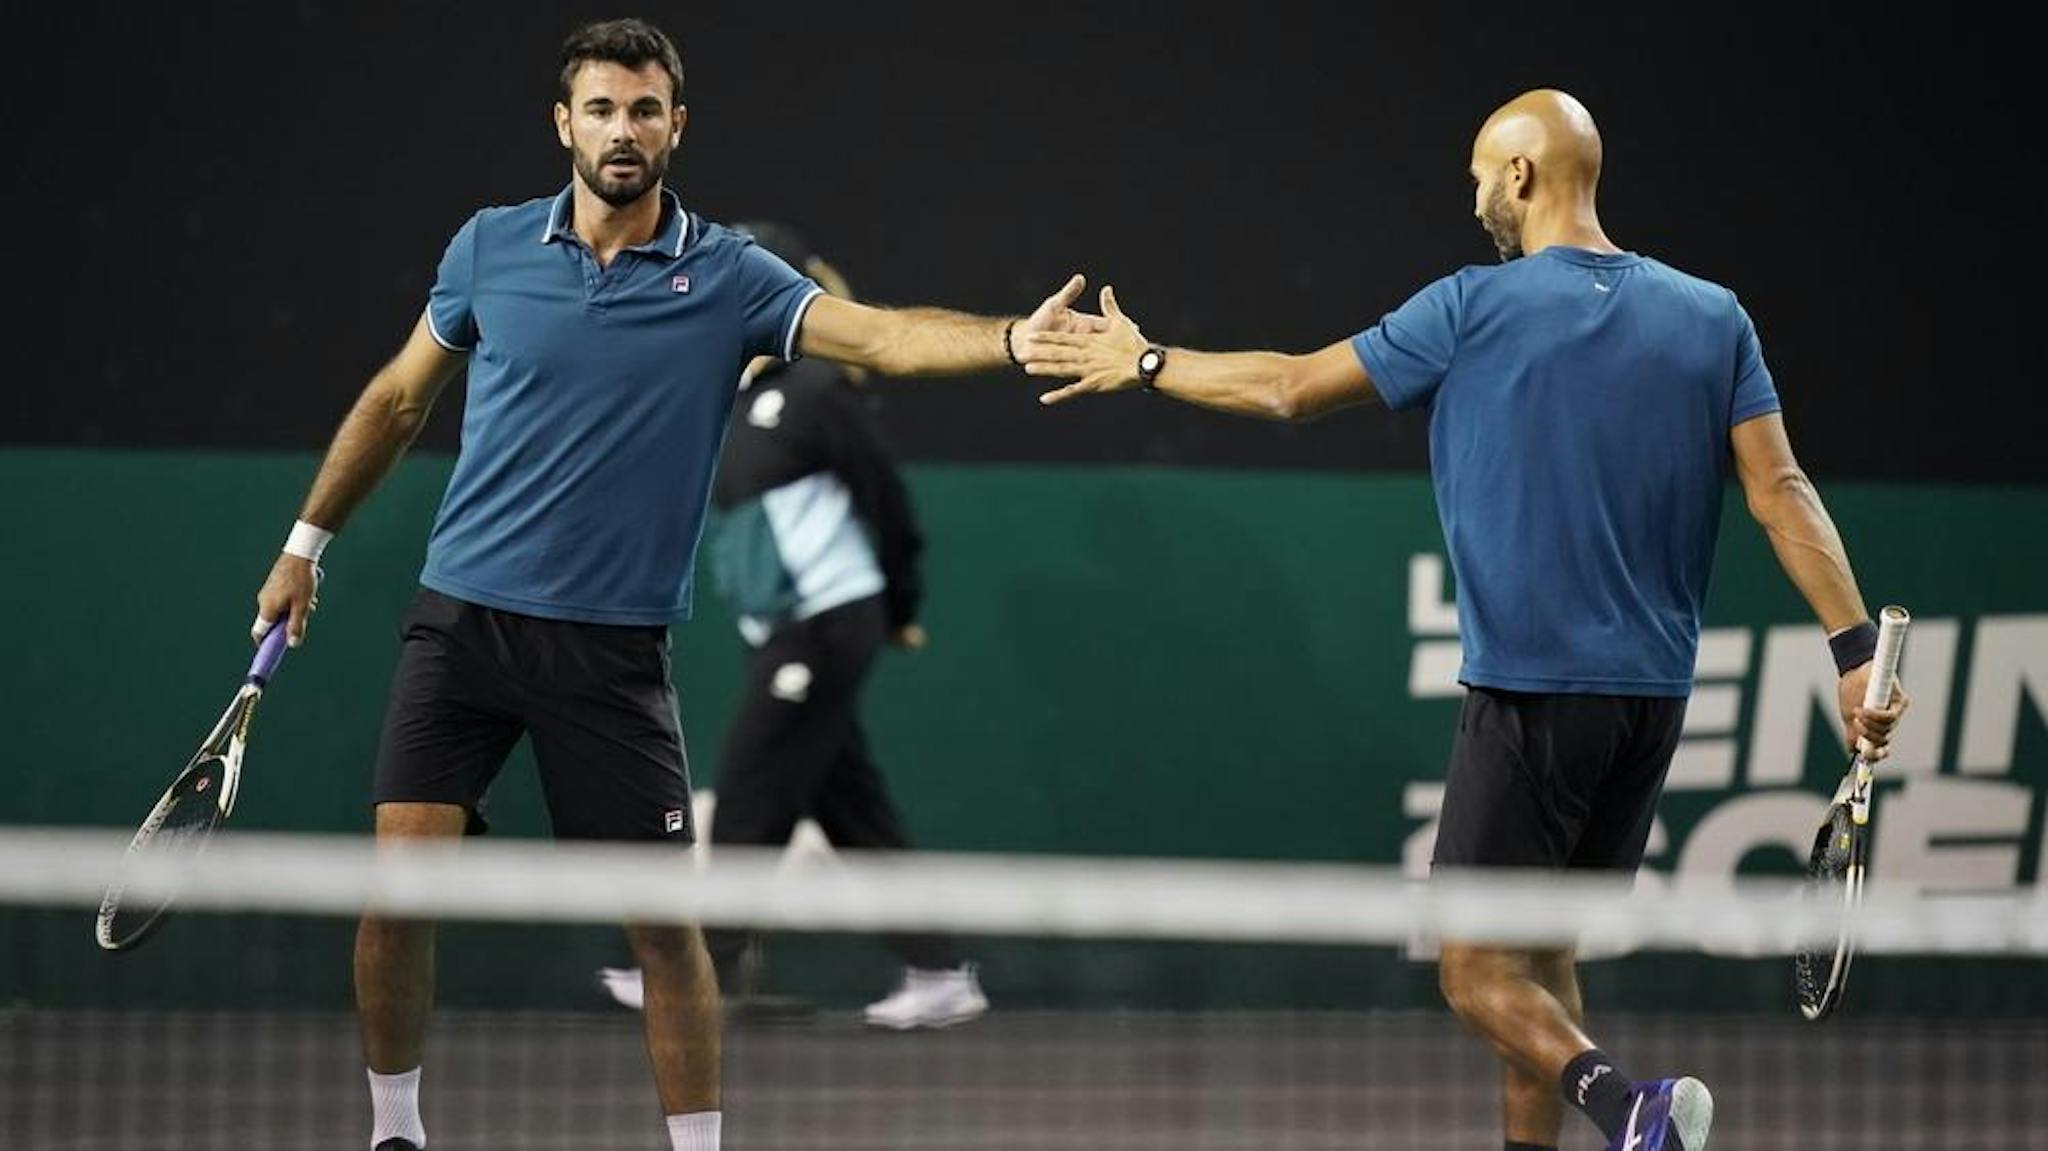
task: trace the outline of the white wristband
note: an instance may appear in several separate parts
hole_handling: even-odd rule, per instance
[[[294,524],[282,549],[286,553],[318,564],[324,550],[334,537],[334,533],[302,520],[297,520]]]

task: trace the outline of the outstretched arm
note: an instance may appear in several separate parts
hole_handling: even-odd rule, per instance
[[[1780,413],[1774,412],[1738,423],[1730,433],[1731,447],[1750,513],[1765,532],[1782,567],[1808,603],[1831,638],[1868,623],[1869,616],[1839,535],[1816,489],[1794,457]],[[1880,758],[1891,730],[1907,702],[1902,689],[1882,712],[1868,712],[1860,707],[1871,668],[1867,660],[1844,670],[1837,701],[1852,744],[1859,736],[1870,739]]]
[[[1216,410],[1282,421],[1313,419],[1330,411],[1377,399],[1373,383],[1347,339],[1303,355],[1261,351],[1215,353],[1179,348],[1165,349],[1164,365],[1152,382],[1155,390],[1180,400]],[[1030,375],[1075,380],[1041,396],[1041,403],[1055,404],[1083,394],[1126,390],[1140,385],[1139,358],[1150,346],[1134,321],[1120,310],[1112,288],[1105,286],[1100,294],[1105,324],[1100,332],[1039,331],[1019,342],[1018,352]]]
[[[1071,306],[1086,284],[1078,273],[1027,317],[987,317],[936,308],[881,309],[831,295],[819,296],[804,314],[798,344],[801,353],[894,376],[963,374],[1009,364],[1017,341],[1039,332],[1080,332],[1100,327],[1101,319],[1073,311]]]
[[[446,349],[434,339],[423,315],[399,353],[369,381],[337,432],[300,512],[300,521],[330,535],[341,528],[416,437],[441,390],[465,362],[466,356]],[[272,622],[288,616],[289,643],[296,647],[302,640],[315,589],[314,561],[288,552],[280,555],[257,597],[258,614],[253,633],[259,638]]]

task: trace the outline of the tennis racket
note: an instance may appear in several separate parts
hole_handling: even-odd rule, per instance
[[[286,647],[288,620],[280,617],[265,636],[250,667],[244,683],[189,762],[160,797],[131,840],[116,878],[103,895],[94,932],[100,948],[119,952],[138,946],[161,924],[175,897],[174,889],[152,884],[147,894],[126,892],[129,876],[155,862],[196,857],[233,810],[251,720],[264,689],[280,663]]]
[[[1794,980],[1801,1014],[1815,1023],[1828,1017],[1840,1003],[1854,952],[1853,913],[1860,901],[1868,868],[1872,774],[1867,741],[1859,739],[1847,770],[1817,830],[1807,866],[1805,894],[1810,906],[1838,905],[1844,913],[1834,946],[1803,945],[1794,953]],[[1879,635],[1863,703],[1864,709],[1880,709],[1891,703],[1899,662],[1910,618],[1904,607],[1888,606],[1880,612]]]

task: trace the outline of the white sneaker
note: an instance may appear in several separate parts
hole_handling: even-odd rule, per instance
[[[641,971],[637,969],[608,968],[601,968],[599,974],[602,985],[612,999],[624,1006],[637,1011],[644,1009],[644,994]]]
[[[957,969],[933,971],[906,967],[903,981],[892,995],[865,1008],[866,1023],[898,1030],[944,1027],[973,1020],[987,1012],[989,1004],[979,985],[976,969],[971,963]]]

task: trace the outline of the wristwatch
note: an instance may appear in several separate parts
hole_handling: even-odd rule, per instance
[[[1146,348],[1141,354],[1137,361],[1138,378],[1142,391],[1156,391],[1155,381],[1165,365],[1167,352],[1164,347],[1153,345]]]

